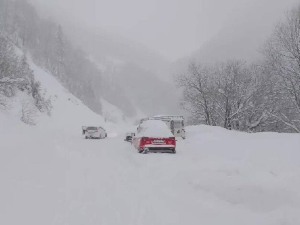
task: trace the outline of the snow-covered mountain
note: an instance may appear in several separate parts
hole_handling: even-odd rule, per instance
[[[175,84],[168,74],[168,70],[170,63],[162,57],[142,45],[138,44],[114,34],[110,34],[102,30],[91,31],[85,28],[75,27],[66,23],[66,32],[71,39],[73,43],[75,43],[91,55],[92,61],[96,63],[102,72],[103,79],[107,80],[120,88],[135,109],[136,112],[140,110],[149,115],[162,114],[173,114],[180,113],[179,99],[179,95],[175,88]],[[131,116],[132,112],[124,106],[118,97],[108,93],[106,99],[112,103],[118,106]],[[104,96],[106,91],[103,92]]]
[[[127,39],[118,34],[113,34],[106,31],[100,27],[96,28],[87,28],[73,23],[55,12],[55,9],[48,8],[42,5],[36,4],[41,17],[48,18],[54,17],[56,22],[62,25],[65,34],[73,45],[79,47],[87,53],[89,59],[95,64],[101,72],[101,80],[105,83],[101,87],[101,94],[104,99],[110,103],[115,105],[123,111],[126,116],[136,116],[140,110],[145,114],[151,115],[158,114],[175,114],[180,113],[179,99],[179,95],[176,90],[175,85],[168,73],[170,62],[155,52],[143,45]],[[143,88],[143,92],[138,92]],[[161,101],[156,100],[161,97]]]
[[[29,63],[30,67],[33,71],[35,80],[40,82],[40,87],[46,98],[50,100],[51,104],[51,110],[50,115],[38,112],[39,111],[27,112],[32,114],[30,117],[36,126],[51,129],[57,129],[61,132],[67,132],[75,130],[80,133],[81,126],[86,125],[97,125],[110,128],[112,127],[116,128],[116,122],[119,124],[126,124],[127,119],[123,112],[116,107],[108,103],[104,104],[105,108],[103,116],[92,111],[80,100],[72,94],[52,75],[36,65],[29,59]],[[23,101],[30,101],[30,96],[25,93],[18,91],[15,97],[6,99],[8,100],[8,106],[0,112],[3,120],[4,116],[11,119],[8,120],[16,125],[20,119]],[[27,107],[35,108],[33,104],[29,102],[31,105]],[[22,54],[20,50],[18,54]],[[132,121],[127,121],[129,123]]]

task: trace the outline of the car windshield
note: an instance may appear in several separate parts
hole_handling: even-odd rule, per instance
[[[97,127],[88,127],[87,130],[98,130]]]

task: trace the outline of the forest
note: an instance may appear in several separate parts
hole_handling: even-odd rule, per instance
[[[285,19],[281,21],[275,26],[272,34],[261,47],[260,52],[263,58],[254,63],[249,63],[245,61],[237,59],[207,64],[196,61],[191,62],[186,72],[178,75],[176,78],[177,85],[183,89],[183,95],[181,104],[184,109],[188,111],[191,117],[190,124],[203,124],[215,126],[220,126],[230,130],[237,130],[249,132],[266,132],[270,131],[279,132],[300,132],[300,4],[286,13]]]

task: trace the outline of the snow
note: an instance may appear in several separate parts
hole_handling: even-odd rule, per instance
[[[105,119],[116,124],[121,124],[125,125],[137,123],[135,122],[139,120],[139,118],[145,117],[145,116],[137,107],[137,115],[133,117],[129,117],[125,116],[123,111],[119,108],[103,99],[101,99],[102,107],[102,114]]]
[[[76,130],[67,134],[52,131],[47,128],[26,126],[21,123],[12,123],[11,118],[2,118],[0,132],[1,136],[0,169],[1,183],[0,224],[130,224],[228,224],[263,225],[300,224],[300,200],[299,135],[271,134],[244,134],[205,126],[187,127],[187,140],[178,142],[177,154],[155,154],[139,155],[130,143],[124,142],[121,135],[103,140],[84,140]]]
[[[177,140],[177,154],[138,154],[131,144],[123,141],[124,134],[135,128],[129,125],[105,122],[103,117],[94,113],[61,86],[58,81],[41,69],[31,64],[37,78],[47,90],[47,95],[53,98],[53,111],[51,117],[40,115],[37,126],[27,126],[12,114],[0,112],[0,224],[61,225],[69,224],[76,225],[92,225],[99,224],[122,225],[126,224],[139,225],[180,225],[185,224],[234,225],[291,225],[300,224],[300,134],[283,134],[271,133],[249,134],[225,130],[221,128],[204,126],[186,127],[186,140]],[[81,134],[81,125],[102,125],[108,132],[109,138],[101,140],[85,140]],[[161,123],[155,123],[155,128],[164,127]]]
[[[36,79],[41,82],[41,86],[45,89],[47,96],[51,98],[53,107],[51,118],[45,115],[39,119],[38,126],[46,127],[50,129],[54,130],[59,133],[63,133],[67,135],[72,132],[77,131],[75,133],[81,134],[82,130],[81,129],[82,126],[101,126],[107,131],[109,136],[116,136],[120,132],[119,127],[124,130],[125,123],[117,125],[108,120],[105,119],[100,115],[93,112],[87,107],[78,99],[66,90],[54,77],[37,66],[34,63],[30,62],[31,69],[33,69],[35,74]],[[105,113],[108,113],[107,109]]]
[[[125,62],[114,57],[108,56],[104,57],[101,59],[101,63],[91,55],[88,58],[91,62],[95,64],[100,71],[105,72],[111,72],[118,71],[120,67],[125,65]]]
[[[147,120],[140,124],[140,125],[138,134],[135,136],[140,137],[148,137],[157,138],[155,137],[161,138],[165,138],[174,137],[167,125],[166,126],[165,122],[158,120]]]

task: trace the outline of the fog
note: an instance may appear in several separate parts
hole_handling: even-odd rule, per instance
[[[283,18],[286,12],[296,4],[298,0],[185,0],[127,0],[29,0],[46,21],[53,21],[57,24],[61,24],[65,35],[72,45],[83,50],[81,57],[89,59],[98,70],[100,78],[91,75],[89,66],[84,70],[77,69],[66,75],[71,77],[75,72],[79,77],[83,77],[83,81],[78,80],[79,86],[87,80],[93,83],[95,92],[101,92],[98,96],[121,109],[126,116],[136,117],[140,111],[146,115],[165,114],[183,114],[180,104],[182,93],[176,86],[174,76],[185,73],[189,62],[194,61],[205,63],[211,63],[235,59],[251,63],[257,61],[262,55],[259,50],[271,34],[275,24]],[[90,96],[85,96],[88,101]],[[48,24],[44,29],[48,30]],[[75,65],[71,65],[72,70]]]
[[[225,29],[237,25],[246,29],[260,22],[259,30],[251,34],[248,40],[255,39],[257,35],[267,37],[275,22],[297,1],[295,0],[193,0],[184,1],[180,0],[130,0],[126,1],[120,0],[31,0],[37,2],[55,18],[62,18],[75,24],[83,26],[92,30],[101,29],[129,39],[146,46],[164,56],[166,59],[174,61],[180,58],[187,56],[201,47]],[[230,33],[226,35],[234,37],[234,33]]]

